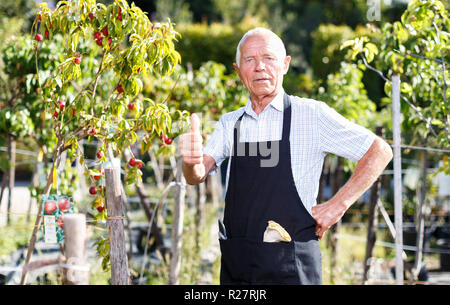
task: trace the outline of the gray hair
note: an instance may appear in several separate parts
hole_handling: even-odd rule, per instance
[[[274,39],[278,45],[278,49],[277,47],[278,52],[277,56],[281,59],[285,57],[286,55],[286,50],[284,44],[280,38],[280,37],[270,30],[262,27],[257,27],[255,28],[250,30],[244,34],[239,43],[236,50],[236,63],[238,67],[240,67],[241,51],[241,47],[248,38],[255,35],[267,35]]]

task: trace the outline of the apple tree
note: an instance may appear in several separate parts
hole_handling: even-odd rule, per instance
[[[70,159],[80,158],[83,164],[83,156],[79,147],[82,140],[95,140],[101,143],[97,156],[97,169],[91,169],[87,171],[91,184],[90,193],[94,198],[93,203],[97,209],[104,201],[104,187],[99,191],[97,177],[102,175],[102,164],[118,156],[141,138],[146,140],[170,130],[172,119],[168,107],[142,95],[142,77],[148,75],[162,78],[172,73],[181,59],[174,47],[174,42],[179,36],[171,23],[152,23],[140,8],[123,0],[117,0],[107,6],[92,0],[79,1],[59,1],[53,11],[46,3],[39,4],[39,11],[33,24],[36,71],[37,92],[40,96],[44,114],[49,120],[56,139],[56,144],[53,151],[52,164],[44,194],[48,194],[52,189],[57,187],[57,168],[61,156],[66,150]],[[45,77],[39,66],[39,55],[46,44],[51,44],[57,36],[62,36],[58,46],[64,50],[63,55],[53,59],[57,66]],[[128,182],[136,181],[141,178],[140,160],[134,159],[126,169]],[[36,226],[30,241],[30,248],[34,246],[36,231],[41,221],[41,216],[37,215]],[[29,260],[32,248],[28,250],[26,264]],[[100,208],[98,213],[107,213]],[[142,135],[138,130],[145,131]]]

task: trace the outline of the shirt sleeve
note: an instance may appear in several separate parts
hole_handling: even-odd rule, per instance
[[[203,149],[203,154],[207,154],[211,156],[215,161],[217,168],[211,171],[210,174],[216,173],[220,167],[221,163],[229,156],[229,152],[225,128],[224,123],[222,117],[216,124],[214,130],[210,136],[206,145]]]
[[[326,104],[320,101],[319,106],[319,124],[320,142],[321,150],[325,153],[332,153],[342,157],[344,157],[352,161],[356,161],[360,160],[370,147],[376,136],[373,132],[363,127],[348,120]]]

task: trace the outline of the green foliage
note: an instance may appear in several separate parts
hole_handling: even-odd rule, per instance
[[[402,124],[403,130],[413,132],[406,136],[411,141],[417,141],[423,142],[430,134],[434,138],[426,140],[428,144],[434,144],[446,148],[450,146],[449,128],[450,124],[450,109],[448,85],[449,76],[448,65],[450,58],[450,46],[449,41],[450,21],[448,12],[440,1],[424,1],[416,0],[410,2],[401,17],[401,21],[397,21],[392,24],[386,23],[381,30],[382,38],[377,47],[366,37],[361,37],[344,43],[342,47],[351,47],[352,59],[361,58],[365,66],[377,71],[385,80],[385,92],[389,97],[391,89],[390,79],[393,74],[401,74],[402,111],[406,119]],[[376,68],[368,65],[375,59]]]
[[[328,25],[322,24],[312,34],[313,41],[311,53],[311,66],[316,77],[320,79],[326,79],[327,75],[335,72],[339,69],[340,63],[344,58],[344,54],[340,49],[340,45],[347,40],[353,38],[354,34],[353,30],[348,26],[344,25],[340,26],[329,24]]]
[[[201,65],[198,70],[188,71],[180,67],[169,77],[162,79],[148,78],[144,80],[144,93],[150,95],[152,99],[161,103],[167,100],[167,106],[174,110],[181,109],[189,113],[200,113],[202,122],[202,131],[209,134],[214,126],[211,122],[218,121],[222,114],[235,110],[242,106],[247,102],[248,94],[245,88],[240,81],[236,73],[231,74],[227,74],[224,65],[210,61]],[[178,127],[168,131],[167,135],[172,138],[176,137],[181,133],[186,131],[187,124],[180,124]]]
[[[351,121],[363,126],[373,128],[372,122],[373,124],[376,107],[375,103],[368,98],[367,93],[362,82],[363,72],[354,64],[342,62],[339,70],[337,73],[328,75],[327,82],[326,81],[327,88],[326,92],[323,88],[319,89],[319,99],[325,101],[339,113]]]

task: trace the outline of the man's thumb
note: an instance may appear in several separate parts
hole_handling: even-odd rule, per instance
[[[194,113],[191,116],[191,132],[194,133],[200,133],[200,120],[198,116]]]

